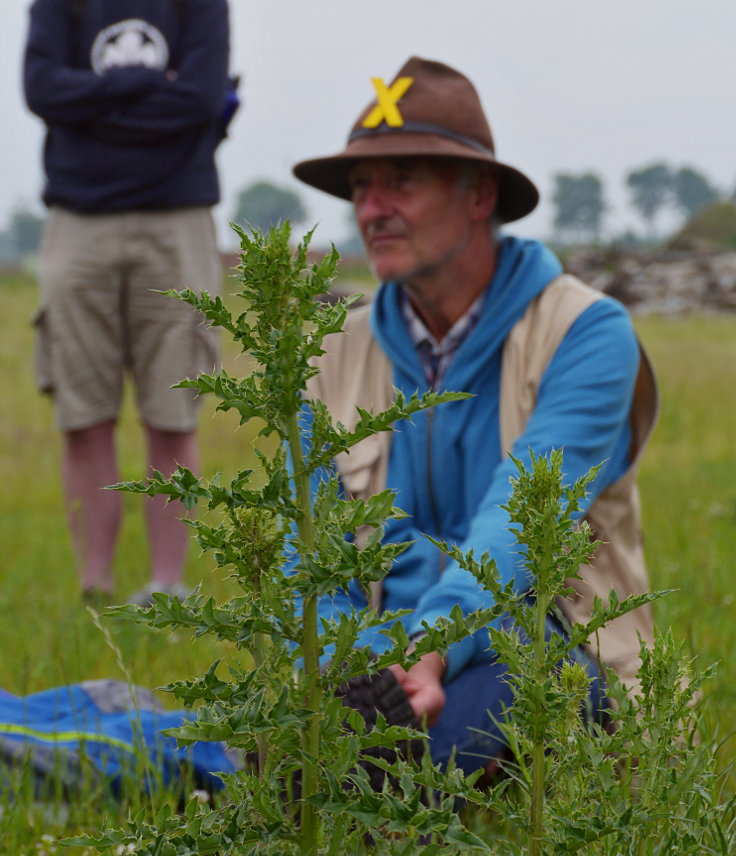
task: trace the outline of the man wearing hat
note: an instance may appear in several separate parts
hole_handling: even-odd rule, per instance
[[[357,420],[356,406],[376,410],[389,406],[395,387],[407,395],[432,389],[471,392],[474,398],[425,411],[393,433],[372,437],[334,461],[346,494],[365,497],[389,486],[409,517],[388,523],[385,539],[414,542],[398,558],[373,601],[379,609],[413,610],[404,623],[411,637],[458,605],[466,613],[489,604],[489,596],[466,571],[440,553],[422,533],[495,558],[503,584],[511,580],[521,593],[529,586],[505,510],[516,459],[563,449],[565,477],[571,483],[597,464],[601,467],[590,487],[585,512],[597,538],[605,542],[562,608],[570,620],[586,620],[595,595],[605,597],[613,587],[621,597],[648,589],[641,545],[634,469],[655,420],[656,394],[653,376],[623,307],[563,273],[559,261],[543,244],[499,233],[500,226],[529,214],[538,202],[538,190],[522,172],[496,159],[493,138],[476,91],[468,78],[444,64],[412,57],[389,85],[374,78],[376,98],[357,119],[342,153],[297,164],[293,173],[306,183],[352,202],[371,268],[382,283],[371,305],[350,313],[345,333],[330,337],[310,394],[324,400],[334,417],[350,428]],[[452,646],[445,657],[430,653],[408,672],[393,667],[416,715],[429,723],[433,761],[446,761],[455,749],[459,765],[469,771],[502,751],[503,739],[494,723],[510,700],[502,664],[494,662],[485,631]],[[638,664],[639,637],[652,640],[651,613],[644,607],[604,628],[580,656],[594,676],[598,660],[632,684]],[[341,600],[322,603],[324,612],[366,606],[363,593],[350,589]],[[595,710],[603,706],[595,679],[591,685]],[[383,637],[376,635],[364,642],[380,651]]]

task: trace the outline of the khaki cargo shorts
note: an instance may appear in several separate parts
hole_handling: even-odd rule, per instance
[[[199,207],[166,211],[84,215],[57,208],[50,210],[41,247],[41,304],[35,320],[38,329],[36,365],[39,389],[53,395],[58,428],[68,432],[117,418],[126,371],[133,377],[141,420],[155,429],[185,432],[196,428],[197,399],[192,390],[170,389],[173,384],[204,372],[212,372],[218,363],[217,334],[188,303],[154,292],[174,288],[219,293],[222,273],[210,208]]]

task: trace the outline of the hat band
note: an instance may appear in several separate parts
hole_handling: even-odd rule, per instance
[[[358,139],[373,136],[389,134],[414,133],[430,134],[446,138],[464,145],[489,156],[495,160],[495,154],[493,150],[468,137],[431,123],[417,122],[405,122],[399,127],[394,127],[383,125],[375,129],[359,128],[353,131],[348,138],[348,144]]]

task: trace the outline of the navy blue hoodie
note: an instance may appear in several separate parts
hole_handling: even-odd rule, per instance
[[[229,45],[227,0],[85,0],[81,17],[72,10],[77,0],[35,0],[30,11],[30,27],[24,66],[25,95],[30,109],[45,121],[48,129],[44,152],[46,179],[43,201],[81,212],[106,212],[216,204],[220,197],[214,154],[222,135],[220,119],[226,97]]]

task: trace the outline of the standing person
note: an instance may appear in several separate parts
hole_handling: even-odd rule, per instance
[[[119,480],[115,447],[115,431],[125,370],[131,372],[146,440],[149,466],[167,474],[180,464],[197,471],[196,405],[192,391],[170,388],[183,378],[211,370],[218,357],[214,334],[188,305],[155,292],[175,287],[218,291],[221,271],[210,207],[220,200],[214,153],[223,136],[228,96],[229,27],[227,0],[34,0],[23,71],[27,105],[46,123],[44,201],[49,210],[41,254],[38,369],[40,387],[53,395],[57,424],[63,435],[63,480],[68,518],[85,596],[106,599],[113,591],[111,564],[121,521],[122,495],[102,488]],[[146,514],[151,556],[151,584],[132,600],[145,603],[153,590],[179,594],[188,538],[179,507],[165,506],[160,497],[147,502]]]
[[[474,398],[427,411],[400,425],[400,430],[368,439],[334,461],[346,494],[364,498],[389,486],[408,517],[388,522],[384,538],[392,542],[411,542],[384,579],[378,609],[412,610],[405,622],[410,638],[458,605],[465,613],[491,604],[475,578],[439,551],[422,533],[496,560],[502,584],[512,581],[519,593],[529,585],[504,506],[516,468],[509,454],[529,464],[530,450],[537,456],[562,448],[566,481],[572,483],[594,466],[602,465],[590,488],[584,514],[603,543],[573,598],[560,605],[570,618],[583,621],[596,593],[605,597],[613,586],[622,597],[648,589],[639,528],[635,470],[655,418],[656,394],[653,376],[623,306],[563,274],[559,261],[543,244],[500,233],[500,226],[531,213],[539,194],[525,174],[496,159],[493,137],[474,86],[466,77],[444,64],[413,57],[389,86],[374,78],[377,97],[359,116],[341,153],[296,164],[294,174],[308,184],[352,202],[371,268],[381,283],[371,306],[349,313],[345,333],[329,337],[310,394],[324,401],[334,417],[349,428],[357,419],[356,407],[379,410],[389,406],[395,387],[407,396],[432,389],[471,392]],[[483,631],[452,646],[444,658],[433,651],[407,672],[391,667],[419,720],[427,718],[433,761],[444,762],[457,750],[457,763],[468,772],[503,751],[503,736],[494,724],[510,701],[510,688]],[[602,707],[594,661],[601,660],[625,681],[633,682],[638,663],[639,638],[652,641],[651,610],[643,607],[603,629],[580,656],[590,670],[594,710]],[[323,614],[366,605],[365,594],[352,585],[342,596],[321,604]],[[379,650],[386,640],[377,633],[363,641]]]

